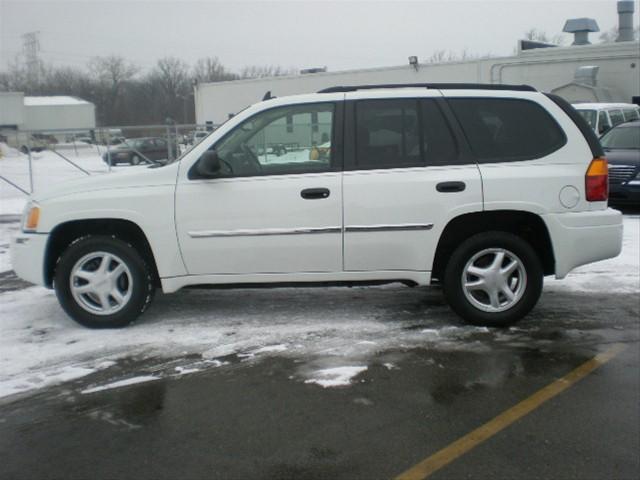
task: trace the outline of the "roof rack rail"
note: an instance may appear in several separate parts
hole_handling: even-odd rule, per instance
[[[379,89],[410,88],[445,89],[459,89],[482,90],[503,90],[526,91],[537,91],[534,87],[527,85],[488,84],[470,83],[411,83],[407,84],[376,84],[348,86],[336,86],[323,89],[316,93],[332,93],[351,92],[360,90]]]

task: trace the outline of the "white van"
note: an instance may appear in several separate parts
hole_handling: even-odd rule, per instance
[[[572,105],[585,119],[593,129],[599,137],[610,129],[622,123],[640,119],[640,106],[632,104],[622,103],[581,103]]]

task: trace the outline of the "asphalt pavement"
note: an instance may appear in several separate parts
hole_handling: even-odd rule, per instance
[[[391,479],[462,437],[613,346],[624,345],[623,351],[576,383],[433,473],[432,479],[637,479],[640,475],[640,367],[639,336],[640,299],[631,294],[546,292],[537,309],[517,327],[527,335],[505,337],[500,329],[491,329],[480,338],[472,336],[447,348],[415,347],[380,351],[350,386],[325,388],[296,377],[300,360],[275,353],[251,362],[234,354],[224,358],[225,365],[177,377],[86,393],[86,387],[114,374],[114,370],[150,374],[171,364],[171,359],[137,358],[135,353],[104,371],[0,405],[0,478],[5,479],[316,479]],[[431,289],[424,294],[427,302],[438,303],[440,293]],[[473,343],[482,343],[481,348],[466,348]],[[376,286],[368,294],[376,295]]]

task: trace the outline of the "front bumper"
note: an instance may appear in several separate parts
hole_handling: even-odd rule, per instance
[[[11,260],[13,269],[17,276],[28,282],[38,285],[45,285],[44,267],[44,263],[46,248],[49,236],[48,234],[28,233],[20,233],[11,240]]]
[[[622,247],[623,223],[621,212],[610,208],[605,210],[569,213],[547,214],[542,216],[547,226],[552,242],[555,260],[555,276],[559,279],[563,278],[576,267],[590,263],[615,257],[620,254]]]

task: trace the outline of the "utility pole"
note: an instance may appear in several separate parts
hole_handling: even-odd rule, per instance
[[[32,32],[28,32],[22,35],[23,43],[23,55],[24,55],[28,81],[33,85],[37,85],[39,80],[40,68],[40,61],[39,56],[40,46],[39,37],[40,31],[34,31]]]

